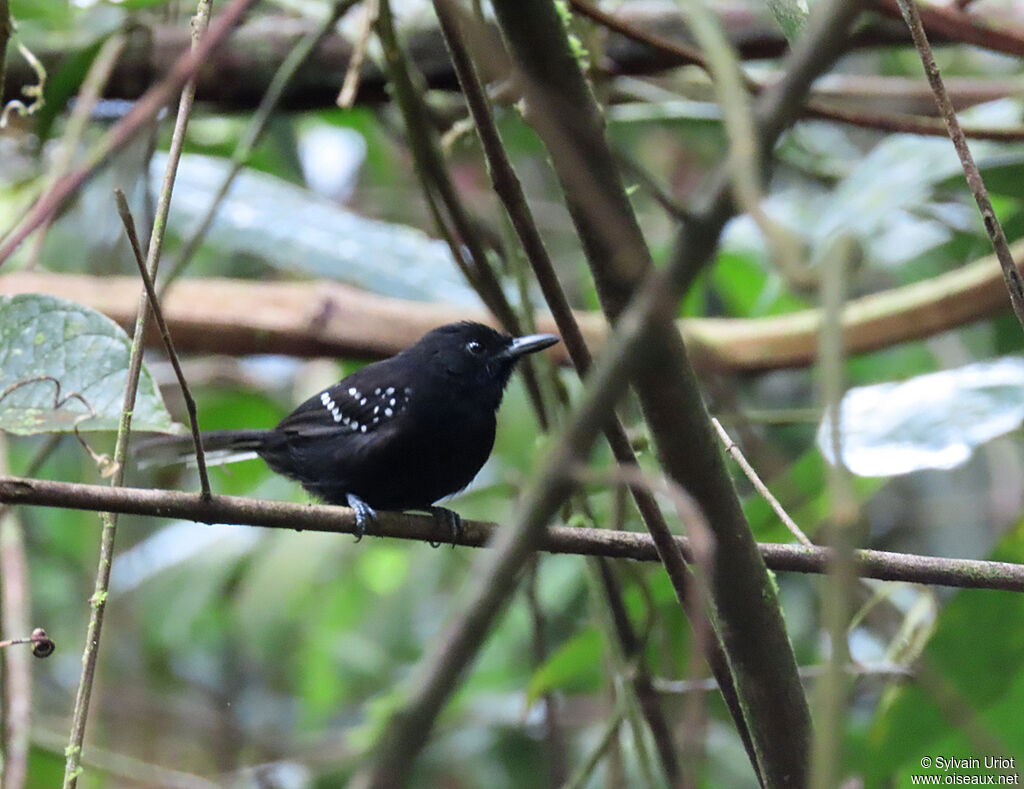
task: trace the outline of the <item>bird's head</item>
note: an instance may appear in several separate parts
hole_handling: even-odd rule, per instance
[[[483,390],[498,400],[517,361],[523,356],[546,348],[558,342],[558,337],[548,334],[537,334],[514,338],[481,324],[473,322],[461,322],[441,326],[429,332],[418,342],[404,352],[423,361],[432,372],[443,377],[456,391]]]

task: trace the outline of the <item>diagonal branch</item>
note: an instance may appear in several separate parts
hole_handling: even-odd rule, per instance
[[[150,308],[162,338],[169,361],[177,378],[189,419],[201,487],[201,495],[205,498],[209,498],[211,493],[206,461],[198,420],[197,407],[184,374],[160,305],[159,299],[143,255],[132,215],[124,191],[115,188],[115,198],[119,214],[125,227],[138,267]]]
[[[1001,267],[1012,306],[1018,320],[1024,328],[1024,280],[1016,266],[1004,232],[989,198],[986,187],[968,146],[966,138],[943,82],[922,22],[922,16],[915,0],[898,0],[898,4],[910,31],[940,112],[962,165],[967,183],[975,199],[987,233]]]
[[[621,335],[642,339],[643,361],[620,362],[629,368],[665,472],[693,496],[711,524],[717,549],[712,585],[713,609],[754,745],[756,770],[766,786],[804,786],[810,735],[810,717],[774,589],[755,545],[708,420],[697,382],[671,315],[696,272],[711,260],[723,226],[736,210],[724,186],[710,190],[710,198],[682,223],[677,252],[665,277],[650,275],[652,261],[604,134],[603,120],[555,10],[544,2],[495,2],[495,11],[505,39],[522,72],[528,119],[547,148],[589,263],[605,313],[622,329],[623,321],[639,320],[642,325]],[[829,66],[859,9],[859,4],[830,2],[817,8],[816,19],[786,64],[786,76],[758,102],[758,142],[768,151],[781,131],[798,115],[812,79]]]

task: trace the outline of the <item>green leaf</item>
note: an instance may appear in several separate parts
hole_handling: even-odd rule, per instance
[[[1024,615],[1024,597],[1017,593],[966,588],[957,593],[940,614],[922,661],[922,675],[918,682],[890,690],[883,699],[865,742],[865,751],[858,759],[866,770],[866,786],[892,785],[892,776],[919,773],[922,756],[940,755],[961,758],[1005,755],[1014,757],[1019,765],[1024,754],[1024,730],[1020,725],[1020,712],[1024,697],[1024,631],[1018,625]],[[1019,523],[1003,540],[991,559],[1018,563],[1024,560],[1024,531]],[[898,785],[910,785],[904,779]]]
[[[479,303],[479,298],[462,280],[446,244],[412,227],[365,218],[282,179],[244,168],[237,176],[219,211],[197,263],[205,262],[222,274],[224,260],[241,259],[251,264],[261,262],[291,273],[295,271],[336,280],[390,296],[427,301],[446,301],[466,305]],[[175,185],[175,210],[168,225],[173,236],[189,238],[206,211],[210,194],[218,188],[231,164],[227,160],[187,153],[181,159]],[[156,154],[151,165],[153,172],[162,172],[166,161],[165,154]]]
[[[115,323],[99,313],[69,301],[39,294],[24,294],[0,298],[0,430],[23,435],[45,432],[68,432],[74,429],[96,431],[117,429],[127,380],[130,345],[128,337]],[[134,429],[174,433],[178,427],[172,420],[149,373],[142,369],[133,419]]]
[[[1019,199],[1024,196],[1024,180],[1021,176],[1024,171],[1024,153],[1018,150],[998,150],[994,153],[977,163],[989,195],[996,194]],[[960,190],[964,189],[964,175],[960,172],[956,172],[939,182],[940,188]]]
[[[783,314],[807,307],[807,303],[786,291],[780,278],[767,270],[758,262],[755,255],[747,251],[729,250],[720,253],[709,275],[716,292],[728,308],[730,315],[749,317]]]
[[[767,4],[788,41],[791,43],[798,38],[804,27],[808,16],[807,4],[801,0],[768,0]]]
[[[10,0],[10,13],[15,22],[30,20],[44,20],[55,28],[61,26],[68,26],[71,22],[74,11],[67,4],[55,3],[40,3],[35,0]]]
[[[86,46],[68,54],[49,78],[46,87],[46,102],[36,116],[35,132],[42,142],[48,140],[57,117],[63,112],[70,98],[77,94],[92,64],[110,33],[105,33]]]
[[[528,683],[526,701],[528,706],[533,704],[544,694],[552,689],[573,690],[593,690],[599,686],[603,675],[601,658],[604,647],[604,639],[599,630],[593,627],[588,627],[560,647],[533,675]]]

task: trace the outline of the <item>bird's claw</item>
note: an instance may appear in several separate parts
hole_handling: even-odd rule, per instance
[[[356,518],[356,537],[355,542],[360,542],[366,532],[367,527],[370,522],[375,522],[377,518],[377,512],[365,502],[353,494],[347,494],[346,499],[350,508],[354,510]]]
[[[451,544],[454,549],[458,544],[463,532],[462,521],[461,516],[456,512],[450,509],[436,506],[432,506],[428,510],[435,518],[440,523],[448,525],[452,536]],[[431,547],[439,547],[440,543],[431,541]]]

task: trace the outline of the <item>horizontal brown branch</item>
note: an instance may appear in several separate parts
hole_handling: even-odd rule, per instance
[[[223,109],[256,108],[274,72],[301,37],[316,25],[315,21],[270,15],[241,25],[229,45],[214,53],[198,76],[197,99]],[[151,27],[133,26],[128,44],[104,90],[107,98],[136,99],[152,84],[166,76],[172,64],[189,47],[189,33],[186,25],[173,23]],[[352,55],[352,42],[343,35],[331,34],[321,44],[284,92],[282,109],[306,109],[333,106]],[[768,13],[726,8],[717,11],[724,28],[743,59],[778,58],[787,51],[787,43]],[[404,31],[411,57],[431,88],[455,90],[457,82],[440,33],[435,24],[412,25]],[[679,65],[662,54],[618,36],[610,37],[598,68],[610,74],[638,74],[657,73]],[[620,19],[683,42],[690,41],[684,16],[671,7],[625,7],[619,10]],[[850,45],[854,48],[910,44],[905,28],[896,22],[879,18],[859,31]],[[371,59],[363,64],[357,102],[375,103],[388,100],[382,71]],[[20,86],[35,83],[35,76],[24,58],[11,57],[4,101],[20,96]],[[70,55],[62,46],[48,47],[41,41],[32,48],[48,71],[54,74]]]
[[[204,501],[199,494],[137,488],[123,488],[5,476],[0,476],[0,503],[111,512],[212,523],[222,523],[349,534],[356,533],[354,511],[341,507],[290,503],[218,495]],[[1024,565],[990,561],[945,558],[860,549],[854,553],[858,574],[865,578],[958,587],[1024,591]],[[546,552],[619,558],[653,562],[660,561],[652,539],[648,534],[588,528],[550,527],[540,547]],[[369,535],[419,541],[444,542],[452,540],[448,525],[438,523],[433,517],[383,511],[367,531]],[[758,544],[766,563],[772,570],[824,574],[833,552],[828,548],[769,543]],[[491,522],[465,521],[457,545],[484,548],[499,527]],[[691,556],[687,538],[676,538],[688,562]]]
[[[1014,25],[1017,20],[996,22],[986,19],[984,15],[951,7],[947,8],[929,4],[921,9],[920,14],[928,37],[943,41],[952,40],[1016,57],[1024,56],[1024,31]],[[876,0],[875,6],[878,10],[894,19],[900,19],[902,15],[896,0]]]
[[[386,297],[334,282],[263,282],[214,278],[179,280],[164,299],[164,313],[179,351],[237,354],[282,353],[297,356],[326,356],[376,358],[394,354],[437,325],[461,319],[487,320],[484,310]],[[849,353],[862,353],[933,335],[1003,312],[1009,306],[998,263],[990,256],[955,270],[923,281],[850,300],[844,311],[844,345]],[[811,309],[767,318],[693,318],[679,323],[695,366],[745,372],[811,365],[816,358],[820,311]],[[0,276],[0,295],[39,292],[65,298],[100,311],[127,328],[133,326],[140,285],[138,278],[16,272]],[[579,311],[575,314],[587,343],[595,349],[604,345],[607,324],[598,312]],[[554,332],[554,322],[548,314],[539,316],[539,329]],[[1010,247],[1015,259],[1024,256],[1024,241]],[[161,341],[155,331],[149,339],[155,346]],[[552,352],[565,353],[560,344]]]

